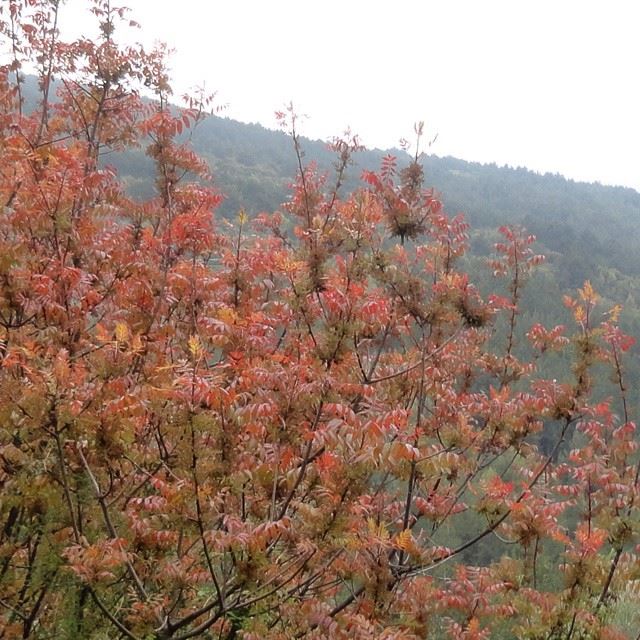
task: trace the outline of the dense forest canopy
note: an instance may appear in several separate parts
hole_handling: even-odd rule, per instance
[[[57,0],[10,0],[0,7],[0,34],[10,45],[0,73],[0,630],[2,639],[248,640],[297,638],[631,640],[638,636],[637,581],[640,576],[640,462],[636,435],[634,369],[627,364],[635,340],[623,329],[637,322],[635,240],[638,193],[437,157],[362,151],[353,136],[325,145],[302,140],[293,108],[279,115],[287,135],[204,115],[210,103],[198,95],[182,109],[172,105],[164,51],[118,45],[128,15],[107,0],[87,0],[100,27],[100,38],[63,42],[57,29]],[[31,99],[23,71],[37,71],[37,96]],[[521,221],[540,234],[542,243],[520,225]]]

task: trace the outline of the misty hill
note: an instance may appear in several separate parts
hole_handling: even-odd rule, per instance
[[[423,158],[427,186],[434,186],[440,193],[449,213],[464,212],[475,231],[474,249],[485,254],[492,245],[484,231],[509,223],[520,223],[537,236],[545,252],[557,266],[561,287],[579,287],[587,277],[594,279],[603,269],[611,269],[630,276],[640,275],[640,194],[632,189],[575,182],[558,175],[541,175],[522,168],[516,169],[468,162],[449,157],[430,155]],[[221,208],[222,215],[231,216],[242,207],[252,212],[277,209],[287,196],[287,186],[295,175],[297,164],[291,140],[286,134],[259,126],[213,116],[206,119],[193,133],[192,143],[196,151],[208,160],[217,185],[227,198]],[[135,194],[149,194],[153,184],[151,163],[140,150],[112,160]],[[362,169],[377,169],[383,156],[389,153],[396,155],[401,163],[409,160],[402,150],[369,150],[358,154],[344,189],[348,190],[358,185]],[[335,157],[323,141],[303,140],[306,162],[316,162],[322,170],[330,171]]]
[[[522,224],[539,239],[536,251],[547,255],[547,261],[527,288],[522,304],[521,326],[524,333],[535,321],[551,326],[558,323],[572,324],[567,311],[562,304],[562,294],[572,293],[588,279],[604,298],[602,311],[616,303],[624,303],[623,326],[631,335],[640,336],[640,194],[632,189],[576,182],[557,175],[541,175],[522,168],[501,167],[430,155],[423,158],[426,186],[434,186],[440,194],[449,213],[464,212],[471,225],[471,250],[466,266],[484,291],[492,291],[497,286],[484,266],[484,257],[492,252],[497,227],[506,224]],[[250,214],[278,209],[288,196],[288,186],[296,174],[297,163],[292,141],[286,134],[254,124],[245,124],[221,117],[209,117],[196,128],[191,141],[196,151],[208,161],[218,187],[226,198],[218,213],[232,219],[242,206]],[[153,165],[141,149],[107,159],[115,165],[133,193],[141,196],[153,193]],[[401,165],[410,159],[402,150],[369,150],[357,154],[344,187],[345,192],[361,184],[360,177],[363,169],[378,169],[382,158],[389,153],[397,156]],[[325,142],[302,139],[304,162],[316,162],[321,170],[331,172],[335,157]],[[634,360],[629,367],[630,378],[640,384],[640,363]],[[551,374],[559,378],[568,374],[567,363],[560,363]]]
[[[474,255],[485,255],[491,251],[496,228],[504,224],[521,224],[537,236],[541,252],[548,256],[555,282],[560,290],[574,289],[590,278],[601,292],[616,301],[626,302],[629,311],[640,303],[640,194],[632,189],[577,182],[552,174],[541,175],[523,168],[512,168],[468,162],[453,157],[423,156],[426,186],[437,188],[449,213],[464,212],[472,227],[472,246]],[[256,124],[245,124],[226,118],[209,116],[191,134],[191,142],[196,151],[209,162],[216,185],[226,197],[218,213],[231,218],[244,207],[249,214],[277,209],[288,196],[288,184],[295,178],[297,163],[291,139],[283,132],[270,130]],[[133,194],[146,197],[154,192],[153,165],[142,149],[105,156],[104,161],[115,166]],[[399,149],[381,151],[376,149],[358,153],[343,188],[345,192],[361,185],[360,178],[363,169],[378,169],[383,157],[390,153],[398,157],[400,165],[409,161],[408,155]],[[330,172],[336,158],[324,141],[303,140],[304,162],[316,162],[321,170]],[[26,103],[33,107],[37,99],[36,79],[27,75],[25,86]]]
[[[495,229],[502,224],[521,224],[537,236],[541,252],[548,256],[559,289],[574,289],[590,278],[601,292],[632,307],[640,304],[640,194],[633,189],[576,182],[555,174],[541,175],[523,168],[512,168],[468,162],[453,157],[423,156],[426,186],[433,186],[440,194],[449,213],[464,212],[472,227],[473,254],[484,255],[491,251]],[[295,178],[297,163],[291,139],[283,132],[270,130],[256,124],[245,124],[226,118],[209,116],[191,134],[191,141],[196,151],[208,161],[218,188],[226,196],[219,213],[230,218],[242,207],[250,214],[277,209],[288,196],[288,184]],[[104,161],[115,166],[133,194],[146,197],[154,192],[153,164],[141,148],[122,154],[106,155]],[[402,150],[368,150],[357,154],[343,188],[345,192],[361,185],[360,178],[363,169],[378,169],[382,158],[389,153],[398,156],[400,166],[410,160]],[[325,142],[302,139],[306,162],[315,162],[322,171],[331,172],[335,157]],[[24,87],[26,106],[33,108],[38,98],[36,78],[27,75]]]

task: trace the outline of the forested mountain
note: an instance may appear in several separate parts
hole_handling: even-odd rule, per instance
[[[521,223],[534,233],[550,255],[562,254],[563,285],[579,286],[585,276],[605,265],[635,276],[640,273],[640,254],[636,249],[640,240],[640,194],[632,189],[577,182],[552,174],[541,175],[523,168],[500,167],[427,154],[422,160],[427,184],[436,187],[449,211],[463,211],[474,229],[492,228],[509,223]],[[210,116],[193,133],[192,146],[210,163],[216,183],[226,196],[220,212],[232,216],[241,206],[251,212],[276,209],[287,197],[287,186],[295,176],[297,164],[291,140],[285,133],[268,129],[256,124],[245,124],[230,119]],[[152,164],[141,152],[115,161],[121,172],[140,193],[151,188],[148,178],[152,171]],[[383,157],[389,153],[397,156],[400,164],[409,162],[409,156],[399,149],[384,151],[375,149],[359,152],[345,184],[345,191],[357,186],[362,169],[377,169]],[[317,163],[321,169],[330,172],[336,156],[324,141],[303,140],[304,161]]]
[[[500,167],[427,154],[422,160],[427,184],[439,191],[448,212],[462,211],[476,232],[506,224],[522,224],[536,236],[553,263],[561,267],[559,275],[562,286],[578,287],[586,277],[606,277],[607,287],[616,279],[608,270],[613,269],[630,276],[640,274],[640,254],[637,250],[640,240],[640,194],[632,189],[577,182],[552,174],[541,175],[523,168]],[[287,185],[294,179],[297,163],[291,140],[285,133],[268,129],[256,124],[245,124],[230,119],[210,116],[193,132],[192,145],[210,164],[215,181],[226,198],[219,211],[230,217],[242,207],[251,212],[276,209],[288,197]],[[154,167],[141,150],[111,159],[136,193],[148,193],[154,183],[149,178]],[[389,153],[397,156],[400,164],[409,162],[409,156],[399,149],[384,151],[365,150],[356,156],[356,164],[351,167],[344,189],[348,190],[358,185],[362,169],[377,169],[383,157]],[[304,162],[315,162],[323,170],[330,172],[336,156],[323,141],[303,140]],[[476,237],[476,249],[485,251],[487,247]]]
[[[588,279],[607,302],[624,304],[624,324],[635,336],[640,334],[640,194],[632,189],[576,182],[557,175],[541,175],[523,168],[500,167],[426,154],[422,159],[426,185],[435,187],[449,213],[463,212],[471,225],[471,259],[479,262],[492,251],[498,226],[509,224],[521,224],[538,238],[537,250],[547,257],[547,264],[537,275],[524,300],[523,329],[536,319],[548,323],[565,321],[567,316],[562,306],[562,293],[575,290]],[[250,214],[276,210],[289,196],[288,186],[296,176],[297,162],[291,138],[283,132],[270,130],[256,124],[246,124],[211,115],[192,132],[191,142],[196,152],[209,162],[216,185],[226,197],[218,212],[231,219],[242,207]],[[115,165],[133,193],[149,196],[153,189],[153,164],[142,149],[105,159]],[[409,156],[400,149],[376,150],[358,152],[343,187],[344,192],[362,184],[360,177],[363,169],[378,169],[385,154],[396,155],[400,166],[409,162]],[[330,176],[337,156],[324,141],[302,139],[304,163],[315,163]],[[477,268],[476,275],[482,280],[490,276]]]

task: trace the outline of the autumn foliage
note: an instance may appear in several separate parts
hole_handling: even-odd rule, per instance
[[[541,262],[524,231],[505,227],[492,264],[498,294],[483,297],[459,264],[466,250],[467,226],[462,216],[448,217],[434,190],[425,190],[418,158],[402,169],[389,157],[379,173],[365,173],[363,189],[344,195],[340,188],[357,140],[336,141],[337,175],[326,177],[303,163],[294,112],[281,113],[300,163],[289,201],[278,211],[228,222],[214,218],[221,197],[210,185],[207,168],[178,137],[197,123],[208,105],[197,98],[181,109],[169,105],[163,53],[118,45],[117,36],[129,17],[107,0],[87,2],[100,26],[100,38],[66,43],[57,36],[57,0],[9,0],[1,5],[0,26],[6,56],[0,77],[0,636],[5,639],[367,638],[480,640],[486,638],[626,638],[613,616],[618,598],[640,574],[638,550],[640,492],[636,428],[628,414],[623,358],[633,341],[617,328],[618,309],[602,309],[589,283],[567,302],[574,327],[518,326],[518,306],[530,272]],[[156,165],[156,198],[132,200],[109,165],[109,153],[143,145]],[[541,362],[559,352],[572,354],[573,376],[562,381],[539,377]],[[600,376],[613,376],[618,397],[593,402],[592,386]],[[26,108],[24,71],[38,75],[39,104]],[[154,91],[155,101],[142,101],[140,91]]]

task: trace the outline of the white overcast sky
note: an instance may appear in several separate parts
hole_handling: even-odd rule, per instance
[[[557,172],[576,179],[640,188],[640,2],[633,0],[315,0],[113,0],[132,9],[131,17],[143,25],[133,36],[144,43],[164,41],[176,50],[169,61],[177,92],[198,84],[217,91],[219,102],[227,105],[226,116],[275,128],[274,112],[292,100],[298,112],[307,114],[302,133],[324,139],[340,133],[348,126],[370,147],[395,147],[401,137],[411,137],[413,122],[424,119],[429,136],[439,135],[432,152],[476,161],[527,167],[540,172]],[[63,8],[63,30],[88,32],[87,0],[68,0]]]

